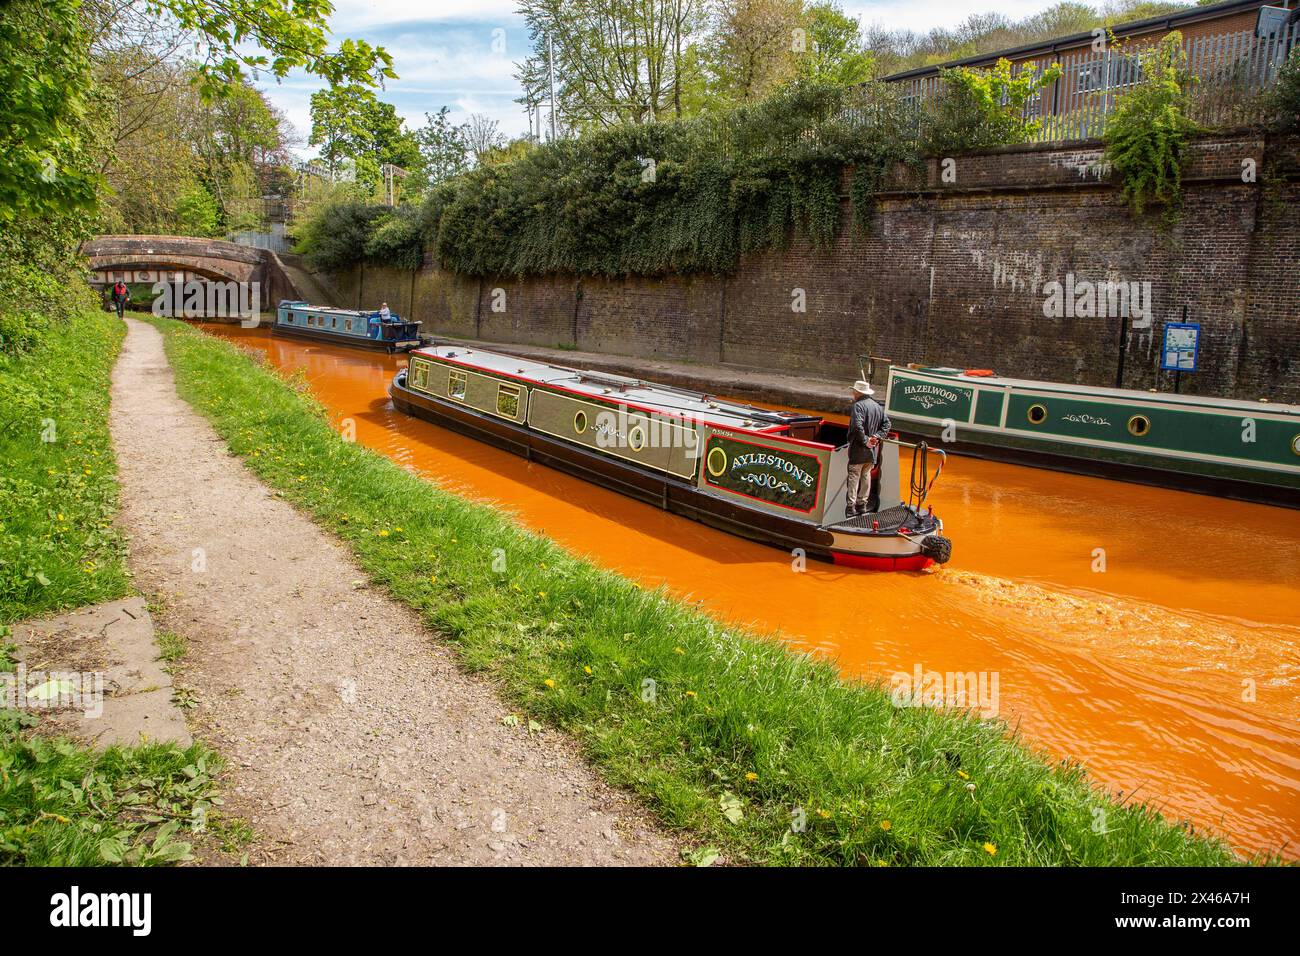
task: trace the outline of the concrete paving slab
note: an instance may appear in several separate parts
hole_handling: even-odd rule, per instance
[[[19,624],[14,629],[20,665],[15,686],[26,708],[46,718],[51,728],[102,747],[174,740],[185,747],[193,742],[181,710],[172,703],[173,684],[159,657],[153,622],[143,598],[132,597],[83,608],[55,617]]]

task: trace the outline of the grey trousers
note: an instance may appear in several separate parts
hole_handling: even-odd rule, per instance
[[[859,464],[849,464],[847,472],[847,504],[848,508],[865,507],[871,492],[871,470],[874,464],[869,461]]]

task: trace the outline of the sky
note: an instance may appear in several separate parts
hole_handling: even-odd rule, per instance
[[[472,113],[482,113],[498,121],[501,132],[510,138],[527,132],[528,123],[523,107],[513,101],[520,95],[516,64],[528,54],[528,32],[510,0],[344,0],[336,0],[331,24],[336,41],[352,36],[385,47],[393,57],[398,79],[389,81],[378,97],[393,104],[410,129],[424,125],[424,115],[448,106],[453,122],[462,122]],[[889,28],[921,31],[959,22],[971,14],[995,10],[1015,19],[1044,10],[1057,0],[841,0],[841,7],[865,27],[877,23]],[[297,71],[279,83],[270,80],[259,84],[273,103],[285,112],[299,137],[294,152],[303,160],[316,154],[306,143],[310,130],[310,95],[323,86],[321,81]]]

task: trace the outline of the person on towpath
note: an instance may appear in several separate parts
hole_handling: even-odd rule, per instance
[[[857,380],[852,387],[853,400],[849,412],[849,457],[847,491],[847,516],[852,517],[866,513],[871,491],[872,470],[878,458],[880,442],[891,431],[891,423],[883,405],[873,399],[874,389],[866,380]]]
[[[124,313],[124,309],[126,305],[130,300],[129,290],[124,282],[119,280],[113,286],[111,290],[111,300],[116,310],[117,317],[121,319]]]

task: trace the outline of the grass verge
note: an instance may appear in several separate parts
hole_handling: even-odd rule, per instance
[[[33,351],[17,356],[0,356],[0,487],[0,624],[60,609],[76,607],[121,597],[129,592],[121,539],[112,523],[117,505],[116,471],[108,428],[110,374],[125,331],[112,315],[90,312],[79,315],[69,327],[52,330]]]
[[[0,585],[0,863],[38,865],[166,864],[190,858],[191,846],[181,838],[185,832],[207,830],[217,758],[199,744],[186,748],[165,744],[98,751],[28,732],[39,720],[23,709],[2,709],[18,699],[16,682],[3,676],[16,670],[8,624],[50,612],[119,598],[130,592],[122,538],[112,523],[117,507],[116,467],[108,427],[110,376],[125,330],[113,316],[88,310],[53,328],[22,356],[0,355]]]
[[[663,593],[651,593],[518,528],[487,507],[466,502],[334,433],[322,408],[301,390],[227,343],[170,320],[153,320],[163,333],[181,394],[207,416],[232,449],[254,472],[346,541],[370,576],[453,641],[465,666],[488,675],[521,712],[569,731],[609,781],[638,792],[668,826],[682,830],[696,846],[691,859],[780,864],[977,865],[1224,865],[1236,860],[1227,846],[1140,805],[1121,805],[1090,784],[1079,766],[1048,763],[1008,735],[1005,725],[923,708],[895,708],[882,688],[843,682],[831,666],[790,652],[780,644],[731,629]]]

